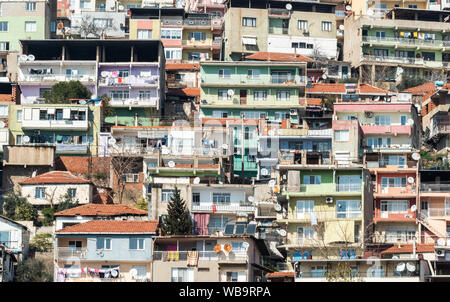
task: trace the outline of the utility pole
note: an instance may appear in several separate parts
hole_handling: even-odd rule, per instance
[[[241,114],[241,176],[243,180],[244,178],[244,154],[245,148],[244,144],[245,140],[244,127],[244,116],[245,116],[242,112]]]

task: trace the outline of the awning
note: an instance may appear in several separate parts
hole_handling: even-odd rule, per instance
[[[248,37],[243,37],[242,39],[242,43],[245,45],[255,45],[255,46],[257,45],[256,41],[256,37],[250,37],[246,36]]]
[[[255,263],[251,263],[251,265],[261,270],[266,271],[271,273],[275,271],[274,270],[265,266]]]

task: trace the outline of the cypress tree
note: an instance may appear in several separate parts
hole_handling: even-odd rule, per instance
[[[185,201],[181,198],[180,194],[180,190],[175,187],[175,191],[168,204],[167,209],[168,214],[161,222],[161,230],[164,235],[188,235],[192,234],[192,223],[191,216],[186,206]]]

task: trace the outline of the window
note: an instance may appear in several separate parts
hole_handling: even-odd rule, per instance
[[[297,201],[297,213],[313,212],[314,208],[314,201],[312,200],[299,200],[301,201]]]
[[[137,30],[137,39],[151,39],[152,35],[152,31],[150,30]]]
[[[230,203],[231,195],[230,193],[213,193],[213,202],[214,204],[225,203]]]
[[[336,210],[337,218],[356,218],[361,216],[361,201],[357,200],[341,200],[336,202]]]
[[[194,269],[192,268],[172,268],[171,271],[171,282],[194,282]]]
[[[380,56],[384,57],[386,56],[387,58],[389,51],[386,49],[374,49],[373,51],[373,55],[376,56]]]
[[[147,100],[151,99],[151,91],[139,91],[139,99],[142,100]]]
[[[408,209],[408,201],[404,200],[405,201],[395,201],[389,200],[391,201],[383,200],[381,202],[381,206],[380,208],[382,212],[397,213],[407,213]]]
[[[321,184],[321,176],[319,175],[307,175],[303,176],[303,184],[312,184],[316,185]]]
[[[224,218],[210,218],[210,220],[208,226],[208,231],[211,235],[211,233],[215,233],[217,231],[224,231],[226,222],[227,222],[227,219],[223,217]]]
[[[107,18],[94,18],[93,21],[94,26],[101,28],[106,28],[114,26],[113,25],[113,19]]]
[[[429,52],[422,52],[422,56],[424,60],[429,61],[435,61],[435,53]]]
[[[69,241],[68,243],[68,247],[71,249],[81,249],[82,247],[82,241]]]
[[[2,21],[4,22],[0,22],[0,32],[4,32],[8,31],[8,22]]]
[[[41,198],[41,199],[45,198],[45,187],[36,187],[35,190],[35,198]]]
[[[35,11],[36,9],[36,2],[27,2],[26,5],[26,11]]]
[[[231,99],[231,96],[228,95],[228,91],[226,90],[218,90],[218,99],[221,100],[226,100]]]
[[[338,184],[337,188],[339,192],[348,192],[357,191],[357,192],[361,191],[362,179],[361,175],[346,175],[344,176],[338,176]]]
[[[406,125],[407,120],[407,116],[403,115],[400,117],[401,121],[401,125]]]
[[[20,122],[22,121],[22,110],[18,110],[17,113],[17,121]]]
[[[331,31],[332,29],[332,24],[331,22],[323,21],[322,24],[322,31]]]
[[[26,21],[25,24],[25,32],[36,32],[36,22],[34,21]]]
[[[0,116],[8,116],[8,106],[6,105],[0,105]]]
[[[417,9],[418,7],[416,4],[412,5],[414,4],[410,4],[409,3],[408,8],[413,9]]]
[[[80,0],[80,8],[90,8],[91,4],[90,6],[90,0]]]
[[[260,76],[260,70],[258,69],[248,69],[248,78],[251,79],[259,78]]]
[[[192,193],[192,202],[195,204],[199,204],[200,202],[200,193]]]
[[[385,38],[385,32],[383,31],[376,31],[376,37],[379,38]]]
[[[387,156],[383,156],[381,160],[381,164],[384,165],[397,165],[401,168],[405,168],[406,166],[406,156],[396,155],[389,155]]]
[[[254,100],[266,100],[267,98],[267,91],[254,91]]]
[[[80,265],[77,265],[65,264],[63,268],[67,270],[67,273],[66,278],[80,278],[81,274],[81,272]]]
[[[176,30],[168,29],[161,29],[161,39],[181,39],[182,31],[177,29]]]
[[[174,190],[162,190],[161,197],[161,201],[163,202],[167,202],[171,201],[171,199],[174,195]]]
[[[242,26],[255,27],[256,27],[256,18],[244,17],[242,19]]]
[[[0,51],[5,51],[9,50],[9,42],[0,42]]]
[[[404,242],[409,242],[415,239],[416,235],[415,227],[398,227],[390,226],[386,231],[386,241],[394,243],[399,241]]]
[[[144,250],[144,239],[142,238],[130,238],[129,241],[129,249],[132,250]]]
[[[285,101],[290,99],[290,92],[288,91],[277,91],[277,100],[283,100]]]
[[[378,125],[391,125],[391,123],[390,116],[375,116],[375,124]]]
[[[147,274],[147,267],[144,265],[133,265],[135,266],[131,267],[137,271],[137,277],[140,278],[145,278]]]
[[[395,187],[399,188],[400,187],[406,187],[406,177],[382,177],[382,188]]]
[[[238,282],[238,272],[226,272],[226,281],[229,282]]]
[[[111,239],[109,238],[97,238],[96,246],[97,250],[101,250],[103,249],[107,250],[111,250]]]
[[[334,137],[335,141],[339,142],[342,141],[349,141],[349,130],[338,130],[334,131]]]
[[[315,234],[313,227],[308,227],[302,226],[304,227],[298,227],[297,230],[297,238],[298,244],[303,244],[304,240],[307,239],[314,239],[314,232]],[[300,217],[297,218],[301,219]],[[299,215],[298,213],[297,215]]]
[[[77,189],[75,188],[69,188],[68,190],[68,194],[70,197],[75,198],[76,196]]]
[[[50,26],[51,24],[51,32],[56,32],[56,21],[51,21]]]
[[[285,112],[275,112],[275,121],[282,121],[284,119],[289,119],[290,116],[289,113]]]
[[[206,32],[189,32],[188,35],[188,39],[190,40],[194,39],[196,41],[205,41],[206,39]]]
[[[308,30],[308,24],[307,20],[298,20],[298,29],[301,30]]]
[[[202,58],[204,58],[208,59],[209,58],[209,54],[207,53],[193,52],[189,52],[188,55],[188,61],[198,61]]]
[[[381,138],[368,138],[367,143],[368,146],[374,148],[385,147],[389,147],[391,144],[391,138],[388,138],[385,137]]]
[[[324,266],[314,266],[312,267],[311,268],[311,277],[325,277],[326,269],[326,267]]]
[[[110,91],[110,96],[111,100],[119,100],[128,99],[130,98],[129,91],[130,90],[124,90],[122,91],[118,90],[116,91]]]
[[[181,60],[181,49],[170,49],[166,48],[165,51],[166,59],[179,60]]]
[[[219,78],[230,78],[231,76],[231,70],[229,69],[219,69],[218,74],[219,72]]]

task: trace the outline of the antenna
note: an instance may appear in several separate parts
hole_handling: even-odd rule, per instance
[[[193,183],[195,184],[199,184],[200,182],[200,177],[195,177]]]

